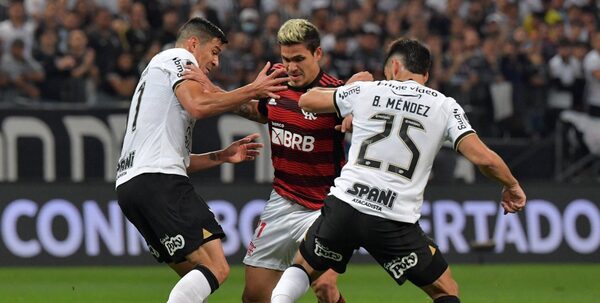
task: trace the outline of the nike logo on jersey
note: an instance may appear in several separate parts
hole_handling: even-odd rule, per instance
[[[277,105],[277,103],[275,99],[274,98],[270,98],[268,101],[268,105],[273,105],[273,106]]]

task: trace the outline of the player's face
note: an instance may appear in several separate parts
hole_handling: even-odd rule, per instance
[[[322,51],[320,47],[316,49],[314,53],[309,50],[304,44],[296,44],[294,45],[281,45],[280,48],[282,61],[290,78],[289,85],[296,87],[301,87],[310,84],[318,75],[320,70],[319,61],[322,56]]]
[[[218,67],[219,63],[219,54],[221,53],[223,46],[219,38],[214,38],[203,44],[198,43],[192,52],[194,56],[198,62],[200,69],[206,74],[210,73],[210,71]]]

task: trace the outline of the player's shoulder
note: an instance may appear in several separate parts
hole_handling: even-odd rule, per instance
[[[319,81],[319,86],[324,87],[338,87],[344,85],[344,81],[341,80],[330,74],[326,72],[322,72]]]
[[[157,54],[153,59],[157,64],[161,64],[165,62],[171,62],[177,65],[181,64],[184,65],[189,61],[197,65],[196,59],[194,57],[190,52],[185,49],[181,48],[172,48],[163,51]]]

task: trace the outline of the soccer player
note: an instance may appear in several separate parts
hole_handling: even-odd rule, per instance
[[[244,104],[235,112],[244,117],[270,125],[272,161],[274,169],[273,191],[263,211],[244,260],[245,268],[245,285],[243,295],[243,302],[269,302],[271,293],[283,271],[291,265],[296,251],[308,228],[318,216],[326,194],[345,162],[343,143],[344,135],[333,128],[342,121],[333,113],[318,115],[306,112],[298,107],[298,100],[301,94],[314,87],[336,87],[342,85],[341,81],[322,71],[319,64],[323,52],[320,46],[320,36],[317,28],[305,19],[292,19],[285,22],[279,30],[277,36],[283,64],[274,65],[274,70],[284,70],[290,78],[286,90],[279,93],[282,99],[276,100],[271,98]],[[312,285],[319,302],[335,303],[344,301],[336,286],[337,273],[329,271]]]
[[[483,174],[503,185],[501,204],[506,214],[520,211],[525,205],[525,194],[503,160],[480,140],[470,125],[461,106],[453,99],[425,86],[431,61],[429,50],[416,40],[400,39],[391,43],[384,65],[384,71],[387,81],[358,82],[335,89],[313,89],[300,98],[300,107],[309,112],[320,113],[336,113],[340,116],[353,115],[353,131],[348,160],[325,202],[320,216],[310,228],[296,255],[295,264],[286,270],[272,293],[272,303],[294,302],[307,290],[309,283],[330,268],[339,273],[344,273],[354,250],[363,246],[399,285],[408,280],[419,287],[437,303],[452,303],[459,302],[457,285],[444,258],[434,242],[425,235],[418,224],[424,191],[434,158],[444,141],[451,141],[455,149],[478,167]]]
[[[248,85],[229,92],[206,92],[199,83],[183,79],[184,66],[190,64],[197,66],[205,73],[218,66],[218,56],[227,40],[221,29],[204,19],[194,18],[183,25],[178,35],[175,47],[157,54],[150,62],[142,74],[131,103],[123,145],[117,171],[116,187],[119,204],[124,214],[136,227],[146,240],[150,251],[159,262],[165,262],[182,277],[169,294],[168,303],[202,302],[223,283],[230,271],[222,248],[223,231],[205,202],[196,194],[187,174],[226,162],[237,162],[254,159],[261,145],[252,142],[258,135],[252,135],[235,142],[224,150],[199,155],[191,154],[192,131],[196,120],[231,110],[250,99],[266,97],[278,98],[277,92],[287,87],[281,85],[287,78],[277,78],[281,73],[266,74],[269,68],[268,62],[254,81]]]

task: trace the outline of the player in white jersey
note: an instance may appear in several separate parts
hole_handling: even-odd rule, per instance
[[[118,164],[116,185],[119,204],[124,214],[136,227],[145,238],[150,251],[159,262],[165,262],[182,277],[172,290],[168,298],[169,303],[202,302],[224,282],[229,272],[229,267],[225,258],[220,239],[224,237],[224,233],[207,205],[195,192],[187,174],[228,162],[234,163],[254,159],[262,145],[251,142],[259,136],[252,135],[234,143],[224,150],[205,154],[191,154],[192,132],[196,120],[229,111],[254,98],[268,97],[279,98],[275,93],[288,87],[282,85],[288,78],[278,78],[282,73],[266,74],[271,64],[266,64],[253,83],[230,92],[209,92],[202,84],[195,81],[187,81],[183,75],[185,66],[191,64],[197,66],[206,74],[218,66],[218,56],[227,40],[219,28],[202,18],[193,18],[183,25],[179,32],[175,48],[163,51],[152,59],[142,74],[131,103],[121,155]]]
[[[447,263],[434,242],[425,235],[418,224],[425,188],[435,156],[444,141],[452,142],[456,150],[480,168],[483,174],[503,184],[501,204],[506,214],[519,211],[525,206],[525,194],[502,159],[481,141],[471,127],[461,106],[453,99],[425,86],[431,61],[429,50],[415,40],[402,39],[392,42],[383,68],[388,81],[360,82],[334,89],[313,89],[300,98],[300,107],[309,112],[337,112],[340,116],[353,115],[352,143],[348,160],[325,202],[321,215],[310,228],[296,256],[295,265],[286,270],[272,294],[272,302],[294,302],[307,290],[310,280],[317,279],[327,268],[343,274],[355,248],[364,247],[399,285],[408,280],[420,287],[437,303],[459,303],[457,284],[452,277]]]

